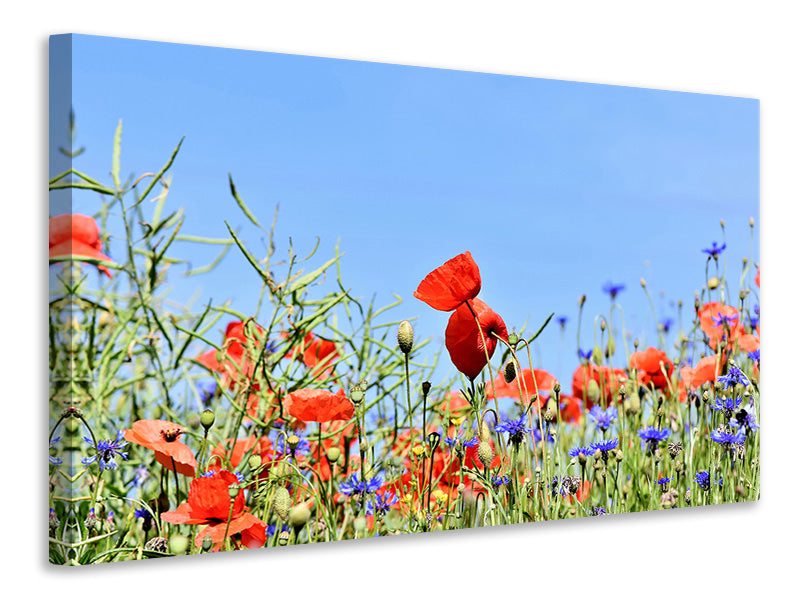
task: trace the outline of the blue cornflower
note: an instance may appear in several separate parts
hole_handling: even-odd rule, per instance
[[[266,538],[270,538],[274,536],[277,530],[276,524],[271,524],[266,527]],[[280,531],[284,532],[284,531],[288,532],[289,528],[289,524],[283,524]]]
[[[674,479],[666,477],[662,477],[655,481],[656,485],[660,486],[662,490],[662,492],[666,492],[668,484]]]
[[[598,428],[603,432],[607,431],[611,426],[612,422],[618,417],[618,410],[614,407],[609,407],[603,410],[599,405],[593,406],[588,415],[597,425]]]
[[[608,461],[608,452],[618,447],[619,442],[618,438],[612,438],[607,440],[602,440],[598,442],[593,443],[591,447],[593,451],[600,451],[602,456],[603,460]]]
[[[134,517],[137,518],[148,519],[152,519],[152,517],[151,513],[144,508],[138,508],[135,510]]]
[[[621,283],[615,284],[609,281],[603,285],[602,291],[608,294],[612,300],[622,291],[625,289],[625,285]]]
[[[591,516],[599,516],[606,515],[607,513],[606,509],[604,507],[600,506],[594,506],[591,510]]]
[[[593,448],[587,447],[575,446],[577,447],[571,448],[568,452],[569,456],[573,457],[573,458],[577,457],[581,454],[587,457],[591,456],[594,452]]]
[[[502,485],[507,485],[511,482],[507,474],[502,476],[493,476],[491,482],[494,488],[498,488]]]
[[[717,398],[711,408],[716,411],[724,411],[726,418],[730,419],[732,415],[740,406],[742,402],[742,397],[728,398],[725,397],[721,398]]]
[[[63,463],[63,459],[61,457],[53,456],[49,456],[49,464],[54,465],[59,465]],[[52,449],[54,445],[60,441],[60,436],[52,439],[49,443],[49,449]]]
[[[760,363],[760,348],[750,353],[747,355],[752,361]]]
[[[580,359],[587,361],[591,359],[593,353],[592,349],[587,350],[583,351],[585,350],[578,349],[578,354]]]
[[[760,315],[756,314],[749,314],[748,317],[750,324],[751,329],[754,330],[759,326],[760,320]]]
[[[668,317],[663,319],[662,319],[659,324],[660,328],[662,329],[664,333],[668,333],[674,323],[674,319]]]
[[[745,434],[759,428],[759,426],[751,407],[745,407],[736,413],[734,417],[730,419],[730,426],[735,429],[739,429],[744,428]]]
[[[653,426],[649,426],[639,430],[638,434],[644,444],[647,444],[651,452],[654,452],[657,448],[659,442],[668,438],[670,434],[669,428],[659,429]]]
[[[711,432],[710,436],[711,440],[721,445],[726,448],[730,448],[733,444],[743,444],[745,440],[745,433],[740,431],[736,433],[716,430]]]
[[[747,387],[750,383],[746,376],[739,368],[734,365],[730,365],[727,374],[716,378],[717,381],[724,384],[726,389],[734,387],[737,383]]]
[[[98,461],[100,472],[107,469],[112,470],[118,467],[115,460],[115,456],[119,456],[123,460],[128,460],[128,453],[121,450],[127,445],[127,442],[122,442],[125,434],[119,430],[116,440],[101,440],[97,442],[96,453],[90,457],[82,459],[82,464],[88,465]],[[84,437],[84,441],[94,448],[94,441],[88,437]]]
[[[556,318],[556,321],[562,329],[564,328],[568,320],[567,316],[563,315],[561,315]]]
[[[738,316],[734,315],[723,315],[722,313],[718,313],[717,316],[711,316],[715,326],[718,327],[725,325],[729,328],[733,327],[737,324]]]
[[[702,250],[702,252],[708,254],[710,258],[717,260],[722,251],[726,250],[726,243],[724,243],[720,246],[718,246],[716,241],[713,241],[711,247]]]
[[[369,515],[382,516],[398,501],[396,496],[392,491],[387,491],[382,494],[375,494],[374,499],[369,499],[366,504],[366,513]]]
[[[706,491],[710,490],[712,479],[710,473],[706,470],[701,470],[696,473],[695,478],[696,482],[702,490]],[[714,480],[714,484],[719,487],[723,487],[723,476],[720,474],[717,479]]]
[[[523,442],[525,433],[533,431],[533,430],[525,425],[525,415],[516,420],[510,419],[496,426],[495,431],[500,432],[508,433],[508,441],[516,446],[517,446]]]
[[[478,445],[479,441],[477,436],[473,436],[470,440],[466,441],[463,436],[459,434],[454,437],[455,438],[447,437],[445,439],[445,444],[451,447],[455,447],[460,441],[461,447],[473,447]]]
[[[361,481],[357,474],[352,474],[350,477],[340,484],[339,489],[344,495],[351,496],[358,494],[368,494],[376,492],[383,484],[382,478],[378,475],[375,476],[365,483]]]

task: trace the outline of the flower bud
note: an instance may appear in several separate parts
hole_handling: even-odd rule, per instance
[[[203,537],[202,544],[202,549],[204,552],[208,552],[211,548],[213,543],[211,536],[207,534]]]
[[[362,388],[358,385],[350,388],[350,399],[356,407],[363,401],[364,397],[364,392]]]
[[[240,489],[238,485],[234,484],[234,485],[229,486],[228,490],[229,492],[229,496],[231,500],[235,500],[238,495],[240,491]]]
[[[512,332],[508,334],[508,342],[511,347],[515,347],[518,343],[519,341],[519,337],[517,333],[512,331]]]
[[[179,555],[183,554],[187,551],[189,544],[189,539],[185,536],[177,534],[170,537],[169,542],[169,549],[171,553],[175,555]]]
[[[592,351],[592,359],[595,364],[601,365],[603,361],[603,353],[599,346],[595,345]]]
[[[646,288],[646,282],[644,278],[640,278],[640,284],[642,288]]]
[[[290,536],[289,532],[285,530],[282,530],[279,534],[278,538],[278,542],[280,546],[284,546],[288,544]]]
[[[600,327],[601,331],[605,331],[607,327],[606,322],[605,320],[601,320],[600,323]]]
[[[487,441],[481,441],[478,447],[478,455],[479,459],[483,465],[487,468],[491,465],[494,455],[493,451],[490,445]]]
[[[431,452],[435,452],[439,445],[441,437],[438,432],[435,431],[428,434],[427,439],[428,444],[431,450]]]
[[[430,392],[432,385],[429,381],[425,381],[422,385],[422,390],[424,395],[427,396]]]
[[[553,386],[553,392],[556,394],[560,394],[561,390],[561,386],[559,382],[559,381],[556,380]]]
[[[614,355],[616,350],[616,346],[614,338],[609,338],[606,351],[606,356],[610,357]]]
[[[599,402],[601,391],[599,385],[596,380],[592,379],[587,383],[586,389],[587,395],[589,399],[593,404],[597,404]]]
[[[514,363],[511,361],[505,365],[504,372],[504,378],[506,383],[510,384],[516,377],[516,369]]]
[[[367,526],[367,522],[365,517],[359,516],[354,519],[354,528],[358,531],[362,531],[366,530]]]
[[[709,290],[713,290],[719,287],[720,282],[718,278],[716,277],[711,277],[708,281],[707,283]]]
[[[287,444],[292,452],[296,450],[300,442],[300,438],[297,435],[293,434],[286,439]]]
[[[288,518],[291,525],[296,529],[302,528],[308,521],[311,515],[310,510],[305,504],[298,504],[290,510]]]
[[[586,296],[584,293],[579,299],[579,303],[578,301],[579,308],[582,308],[584,305],[586,301]]]
[[[262,461],[260,455],[251,455],[248,459],[248,464],[251,470],[255,470],[262,466]]]
[[[281,486],[276,489],[275,495],[273,501],[273,510],[284,521],[288,518],[290,505],[290,496],[288,490]]]
[[[398,345],[403,353],[407,355],[411,352],[413,345],[413,328],[410,322],[404,319],[399,325],[397,333],[397,337]]]
[[[326,457],[330,463],[336,463],[339,459],[341,455],[341,452],[338,447],[331,447],[326,450]]]
[[[204,410],[201,415],[200,421],[202,425],[206,431],[210,429],[215,421],[215,415],[214,411],[210,410]]]

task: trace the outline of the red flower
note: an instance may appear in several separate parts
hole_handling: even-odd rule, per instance
[[[757,274],[755,278],[755,282],[756,284],[760,289],[760,265],[757,270]]]
[[[649,346],[644,352],[639,351],[631,353],[630,360],[630,366],[638,371],[639,378],[642,384],[646,385],[652,382],[656,389],[663,389],[668,387],[668,382],[671,378],[674,370],[674,366],[667,356],[665,352]]]
[[[477,316],[481,327],[479,332],[474,316],[467,303],[460,304],[449,320],[445,334],[445,342],[452,361],[458,370],[473,381],[487,364],[486,352],[491,359],[497,345],[497,339],[494,334],[504,340],[508,339],[507,328],[502,318],[483,302],[475,298],[472,302],[472,308]],[[484,350],[484,339],[486,345]]]
[[[702,306],[698,311],[700,326],[709,339],[709,346],[716,351],[719,342],[726,341],[725,348],[732,352],[737,344],[741,350],[748,352],[758,349],[760,340],[751,334],[746,334],[745,328],[740,321],[738,310],[719,302],[709,302]]]
[[[341,388],[336,394],[324,390],[302,389],[289,394],[284,401],[284,408],[291,416],[304,421],[326,422],[336,420],[350,420],[354,414],[354,407]]]
[[[583,415],[583,405],[578,397],[561,394],[559,398],[561,405],[561,418],[563,422],[575,424],[581,422]]]
[[[584,402],[586,409],[591,409],[593,403],[588,394],[589,382],[593,380],[598,386],[604,396],[606,401],[606,405],[610,405],[617,396],[620,385],[627,380],[627,375],[623,369],[613,369],[607,366],[599,367],[593,364],[579,366],[573,374],[572,387],[573,396],[577,397]]]
[[[230,456],[229,467],[234,468],[241,464],[244,455],[253,451],[252,454],[261,457],[263,464],[268,464],[272,459],[272,444],[268,438],[262,437],[257,439],[255,435],[251,435],[247,438],[234,440],[230,439],[226,439],[224,444],[221,444],[211,450],[211,457],[218,457],[212,466],[212,458],[209,459],[209,467],[222,468],[224,463],[222,459],[226,459]],[[231,453],[231,443],[233,443],[233,448]]]
[[[442,311],[450,311],[455,309],[464,302],[475,298],[481,290],[481,280],[479,270],[470,253],[466,252],[451,259],[427,275],[422,281],[413,295],[433,308]]]
[[[691,389],[696,389],[706,382],[714,382],[717,376],[721,375],[721,366],[724,360],[720,359],[718,365],[718,359],[716,355],[700,358],[696,367],[685,367],[680,370],[680,377],[686,388]]]
[[[296,349],[290,350],[286,355],[287,358],[297,357],[312,371],[318,371],[317,380],[323,380],[331,376],[334,371],[333,363],[339,356],[336,346],[334,342],[316,337],[313,333],[309,332],[304,338],[303,343],[303,350],[301,355]],[[283,333],[284,338],[289,337],[289,333]]]
[[[111,262],[110,258],[101,252],[100,232],[96,221],[91,217],[85,215],[68,213],[49,218],[49,259],[56,261],[66,260],[70,257],[82,257]],[[101,264],[96,267],[110,278],[111,276],[109,269]]]
[[[520,388],[521,386],[523,395],[527,389],[527,396],[526,401],[538,392],[540,396],[549,396],[556,382],[555,376],[542,369],[536,369],[532,370],[525,368],[516,376],[520,381],[515,380],[510,383],[506,383],[502,373],[494,381],[494,391],[496,391],[498,398],[513,398],[517,400],[521,400]],[[495,397],[492,386],[487,386],[486,391],[487,398],[491,399]]]
[[[188,501],[181,504],[175,511],[161,513],[161,520],[174,524],[207,525],[204,529],[200,530],[195,539],[195,545],[200,547],[206,535],[210,536],[215,549],[219,549],[227,537],[240,533],[242,545],[249,548],[264,546],[266,539],[266,525],[259,519],[245,510],[244,501],[244,492],[240,489],[232,505],[229,493],[229,486],[238,484],[237,476],[226,470],[221,470],[209,476],[196,479],[191,482]]]
[[[140,445],[155,451],[156,460],[164,467],[190,477],[194,476],[197,462],[190,448],[177,439],[183,434],[183,428],[175,423],[163,420],[140,420],[132,423],[132,428],[125,431],[124,436],[127,441]]]
[[[247,337],[244,330],[244,323],[240,321],[234,321],[227,325],[221,353],[223,357],[219,358],[220,352],[214,349],[204,353],[198,357],[197,361],[209,369],[223,374],[223,379],[231,384],[252,376],[254,371],[254,365],[247,351]],[[254,325],[259,334],[263,334],[263,330],[259,325]],[[258,341],[250,339],[254,347],[258,347]]]

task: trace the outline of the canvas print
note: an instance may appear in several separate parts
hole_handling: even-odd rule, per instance
[[[50,41],[49,389],[49,557],[54,565],[87,565],[320,543],[567,519],[584,526],[634,512],[690,509],[758,500],[760,427],[759,103],[751,99],[81,35],[58,35]]]

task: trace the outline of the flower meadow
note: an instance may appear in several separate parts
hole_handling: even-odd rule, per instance
[[[747,258],[734,278],[726,276],[725,223],[720,223],[722,238],[697,251],[707,273],[694,297],[679,304],[680,322],[660,321],[655,346],[641,344],[626,333],[622,303],[626,287],[610,282],[599,291],[610,299],[607,314],[584,315],[585,296],[566,314],[532,306],[537,329],[529,331],[503,319],[501,306],[489,306],[482,298],[482,270],[492,270],[468,249],[420,274],[418,287],[385,307],[354,297],[341,275],[339,247],[329,259],[279,246],[273,227],[263,227],[230,178],[231,206],[267,239],[265,257],[225,222],[226,237],[202,238],[184,230],[185,210],[169,208],[170,170],[180,151],[180,142],[162,168],[125,180],[120,177],[121,123],[115,135],[110,181],[104,182],[73,168],[50,179],[50,188],[93,194],[94,213],[51,215],[49,227],[50,309],[49,557],[53,564],[79,565],[355,539],[749,501],[759,498],[760,394],[759,266]],[[188,257],[176,255],[177,241],[220,249],[209,265],[186,268],[189,278],[215,269],[230,250],[250,265],[250,284],[262,292],[253,313],[241,313],[228,302],[189,310],[170,298],[169,281]],[[572,380],[558,381],[547,356],[532,352],[532,344],[547,327],[562,327],[568,318],[578,323]],[[448,314],[445,332],[420,331],[411,317],[424,309]],[[335,282],[334,291],[318,292],[322,281]],[[443,349],[430,341],[444,335]],[[640,291],[650,297],[645,280]]]

